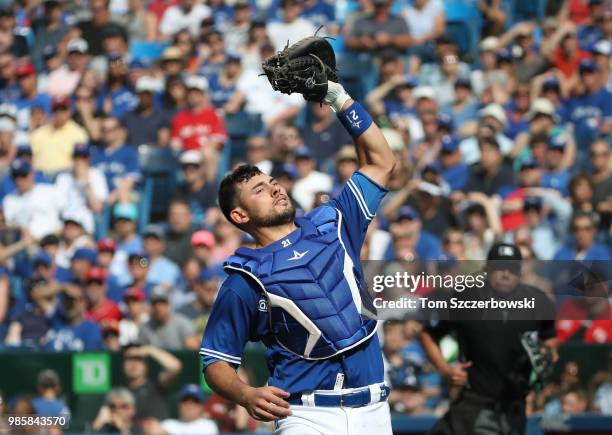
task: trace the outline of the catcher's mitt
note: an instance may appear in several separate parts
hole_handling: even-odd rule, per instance
[[[318,102],[322,102],[327,92],[328,80],[337,82],[335,54],[331,45],[324,37],[312,36],[301,40],[273,56],[263,63],[263,71],[274,89],[286,94],[299,93],[303,95],[306,100]]]

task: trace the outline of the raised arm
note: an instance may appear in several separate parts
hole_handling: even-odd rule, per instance
[[[349,96],[341,85],[330,81],[328,85],[328,91],[324,102],[330,105],[347,131],[353,138],[355,144],[359,162],[359,170],[366,175],[381,185],[386,185],[395,164],[395,157],[382,133],[366,110]]]

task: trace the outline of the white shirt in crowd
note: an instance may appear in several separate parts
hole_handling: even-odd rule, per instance
[[[291,23],[279,22],[268,23],[267,30],[271,42],[277,51],[283,50],[289,40],[289,45],[290,45],[306,37],[313,36],[317,29],[315,27],[310,21],[302,18],[298,18]]]
[[[190,422],[183,422],[173,419],[164,420],[161,425],[164,430],[171,435],[215,435],[219,433],[217,426],[213,421],[205,418],[200,418]]]
[[[419,38],[431,33],[434,30],[436,18],[439,14],[445,14],[444,3],[440,0],[428,0],[424,7],[422,9],[418,9],[411,5],[404,8],[401,14],[408,26],[409,32],[412,37]]]
[[[311,210],[314,204],[315,194],[319,192],[330,192],[333,187],[333,180],[331,176],[317,171],[312,171],[306,176],[298,180],[295,184],[291,192],[293,198],[301,205],[304,210]]]
[[[211,15],[210,7],[202,4],[195,4],[187,14],[181,7],[177,5],[169,7],[163,14],[159,27],[160,32],[164,35],[170,36],[185,28],[187,28],[193,36],[197,36],[200,29],[201,21]]]
[[[83,206],[87,207],[87,199],[86,186],[84,182],[75,178],[72,172],[66,172],[58,175],[55,182],[56,187],[62,196],[66,198],[67,203],[73,208],[79,208]],[[107,201],[109,193],[107,183],[103,172],[96,168],[91,167],[89,170],[89,184],[96,199],[102,202]]]
[[[46,235],[57,232],[62,228],[62,223],[60,218],[60,214],[65,202],[65,198],[58,194],[58,191],[54,185],[44,184],[35,184],[32,189],[22,194],[16,191],[6,196],[3,201],[3,210],[7,226],[26,227],[32,236],[36,239],[40,239]]]
[[[289,95],[274,91],[265,77],[258,75],[262,72],[250,70],[244,72],[239,79],[237,83],[237,89],[245,95],[246,101],[244,110],[248,113],[260,114],[265,123],[292,107],[296,107],[301,110],[304,107],[305,101],[301,95],[296,93]]]

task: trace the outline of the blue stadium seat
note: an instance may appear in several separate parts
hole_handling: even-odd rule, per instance
[[[512,19],[513,23],[524,21],[529,21],[534,20],[541,22],[544,18],[547,4],[547,0],[532,0],[528,1],[524,0],[509,0],[512,7]]]
[[[139,60],[145,62],[152,62],[160,57],[163,51],[169,44],[168,42],[159,42],[138,40],[134,40],[130,42],[129,50],[133,60]]]
[[[458,44],[462,54],[467,55],[472,58],[476,57],[478,53],[478,45],[480,38],[482,22],[482,17],[476,0],[444,0],[447,19],[447,29],[446,34]]]
[[[141,168],[144,177],[139,207],[139,228],[143,229],[146,224],[150,221],[152,217],[158,217],[165,218],[167,211],[167,207],[172,198],[172,194],[176,185],[176,176],[179,166],[176,152],[172,149],[149,146],[139,146],[139,156]]]
[[[251,114],[244,112],[238,112],[232,115],[226,115],[225,118],[226,126],[228,134],[232,139],[239,139],[248,137],[260,133],[263,129],[263,123],[260,114]]]

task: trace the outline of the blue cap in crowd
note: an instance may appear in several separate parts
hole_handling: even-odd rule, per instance
[[[297,169],[294,165],[286,163],[272,170],[272,176],[276,178],[282,176],[287,176],[293,180],[297,179],[299,176]]]
[[[564,151],[565,150],[566,142],[567,142],[565,138],[561,135],[558,135],[554,136],[549,139],[548,148],[552,150],[560,151]]]
[[[59,51],[57,47],[53,45],[48,45],[43,48],[42,52],[42,56],[44,60],[48,60],[59,55]]]
[[[542,86],[542,90],[543,92],[550,91],[560,92],[560,85],[559,81],[557,77],[550,77],[543,81]]]
[[[200,387],[196,384],[189,384],[180,389],[179,396],[179,400],[184,400],[188,398],[192,398],[197,400],[199,402],[204,402],[204,395]]]
[[[209,268],[202,268],[197,277],[196,276],[196,281],[200,283],[212,280],[216,278],[216,276],[214,272]]]
[[[539,166],[536,160],[534,159],[527,159],[521,163],[520,168],[521,171],[527,169],[535,169],[539,167]]]
[[[313,159],[313,155],[311,150],[306,146],[301,146],[296,149],[294,153],[294,157],[296,160],[301,159]]]
[[[438,128],[447,130],[451,131],[454,130],[454,122],[452,116],[446,113],[440,112],[437,117]]]
[[[85,143],[80,143],[75,145],[73,151],[72,156],[75,157],[90,157],[91,151],[89,146]]]
[[[502,48],[497,52],[496,57],[497,62],[506,61],[512,61],[513,59],[512,53],[511,53],[509,49],[505,48]]]
[[[33,262],[34,267],[36,267],[40,265],[42,265],[46,267],[50,267],[52,265],[53,261],[51,257],[47,252],[41,251],[34,257]]]
[[[579,70],[580,74],[583,74],[587,72],[592,73],[592,72],[596,72],[598,68],[597,65],[596,61],[592,59],[584,59],[580,62],[579,66]]]
[[[114,206],[113,215],[115,219],[125,219],[133,221],[137,219],[138,214],[138,210],[136,205],[132,203],[120,203]]]
[[[31,163],[27,160],[18,158],[13,160],[10,165],[11,177],[13,178],[30,174],[32,167]]]
[[[457,150],[459,147],[460,142],[459,142],[458,138],[452,135],[444,135],[441,140],[442,148],[442,152],[447,153],[451,153]]]
[[[406,205],[399,208],[397,221],[398,220],[402,220],[406,219],[413,220],[420,218],[417,212],[413,207]]]
[[[536,209],[541,210],[543,205],[543,202],[541,197],[533,196],[529,196],[524,198],[523,204],[523,208],[524,210],[531,209]]]
[[[97,253],[94,249],[86,248],[78,248],[74,253],[71,259],[71,261],[81,260],[85,260],[91,263],[91,264],[95,264],[97,260]]]
[[[435,174],[439,174],[440,173],[440,169],[437,163],[430,163],[426,165],[425,165],[421,172],[423,174],[428,173],[426,172],[431,172]]]
[[[229,54],[226,56],[226,60],[225,63],[236,63],[240,64],[241,62],[241,57],[235,54]]]
[[[32,149],[30,145],[24,145],[26,144],[17,146],[15,153],[16,157],[19,158],[26,156],[28,157],[32,157],[33,155]]]

